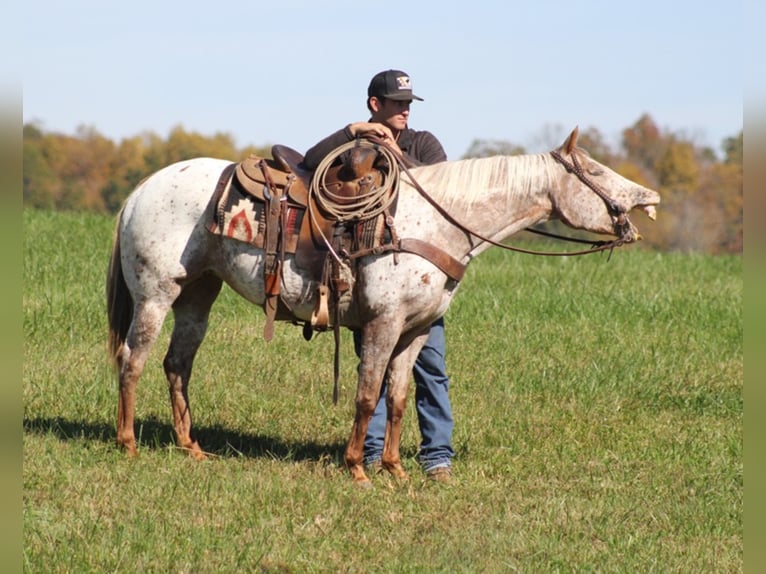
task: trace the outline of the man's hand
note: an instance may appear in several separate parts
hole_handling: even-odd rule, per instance
[[[401,156],[403,153],[399,147],[393,134],[390,128],[382,123],[374,122],[357,122],[349,125],[349,132],[355,137],[360,137],[373,136],[378,138],[391,147],[394,152]]]

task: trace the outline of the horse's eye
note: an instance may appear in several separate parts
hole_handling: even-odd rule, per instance
[[[604,174],[604,170],[600,168],[593,168],[588,170],[588,173],[593,176],[600,176]]]

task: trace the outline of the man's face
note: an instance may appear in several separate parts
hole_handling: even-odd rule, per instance
[[[372,98],[370,103],[373,111],[372,116],[372,121],[383,123],[393,130],[402,131],[407,125],[411,100],[393,100],[385,98]]]

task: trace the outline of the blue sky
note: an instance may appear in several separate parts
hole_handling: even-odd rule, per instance
[[[612,144],[645,112],[662,128],[677,132],[718,150],[722,139],[736,134],[743,128],[744,28],[743,4],[681,0],[626,2],[601,0],[515,2],[488,0],[425,2],[391,0],[387,2],[274,0],[267,2],[136,0],[129,2],[28,0],[19,11],[23,121],[38,121],[45,130],[73,133],[79,125],[91,126],[114,141],[150,130],[164,137],[176,125],[208,135],[223,131],[233,135],[238,146],[281,143],[303,151],[323,136],[351,121],[366,119],[365,90],[372,74],[387,68],[403,69],[412,76],[414,91],[426,101],[413,103],[410,126],[435,132],[452,160],[463,154],[474,139],[501,139],[539,152],[575,126],[598,128]]]

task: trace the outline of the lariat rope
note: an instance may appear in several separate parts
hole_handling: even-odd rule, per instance
[[[323,159],[317,167],[309,191],[313,193],[318,205],[328,214],[333,216],[340,223],[371,218],[383,212],[390,206],[394,199],[393,194],[389,193],[391,189],[396,189],[399,175],[399,166],[394,153],[388,146],[384,147],[367,140],[359,139],[345,144],[336,149]],[[370,191],[351,198],[334,194],[330,191],[326,183],[327,172],[336,159],[351,148],[365,147],[374,149],[387,160],[389,167],[388,173],[383,172],[383,181],[380,187],[371,187]]]
[[[330,153],[319,163],[311,180],[308,192],[310,198],[314,198],[319,208],[340,223],[368,220],[386,211],[395,200],[398,187],[400,170],[397,156],[391,148],[366,139],[357,139],[340,146]],[[387,161],[388,170],[380,170],[383,180],[380,186],[370,186],[370,190],[353,197],[340,196],[331,192],[326,180],[329,169],[338,158],[351,149],[358,147],[372,148]],[[330,241],[324,234],[319,226],[315,227],[333,257],[340,263],[340,258],[333,248]],[[312,221],[317,219],[313,209],[312,201],[308,201],[309,213]]]

